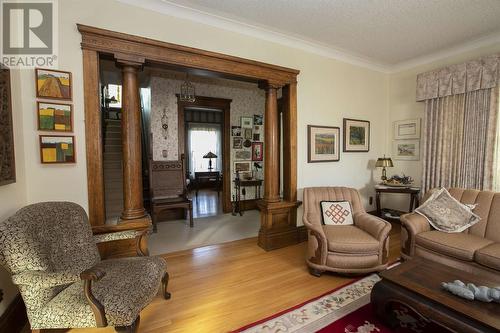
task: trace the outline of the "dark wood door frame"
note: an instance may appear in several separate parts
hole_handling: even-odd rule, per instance
[[[289,245],[298,242],[299,234],[296,224],[296,213],[298,205],[297,196],[297,84],[298,70],[222,54],[169,43],[88,26],[76,24],[82,38],[81,46],[83,51],[83,76],[85,109],[89,218],[90,222],[94,227],[105,224],[101,118],[99,104],[99,57],[111,57],[127,65],[166,66],[204,72],[214,76],[259,83],[259,87],[266,90],[266,100],[265,143],[264,147],[266,180],[264,179],[265,192],[263,200],[258,202],[261,218],[261,227],[259,233],[259,245],[267,250]],[[283,143],[283,196],[280,198],[277,180],[281,174],[275,161],[278,157],[278,140],[277,89],[282,89],[284,102],[283,127],[283,136],[287,138]],[[138,223],[134,220],[128,220],[128,224]],[[140,160],[129,162],[140,165]]]
[[[177,95],[178,113],[178,128],[179,154],[185,153],[185,146],[186,138],[184,118],[184,112],[185,108],[195,107],[199,108],[214,109],[221,110],[223,114],[222,133],[223,152],[222,153],[223,176],[222,207],[224,213],[228,213],[232,211],[231,200],[231,180],[232,180],[230,168],[231,164],[231,134],[230,109],[231,99],[216,98],[212,97],[196,96],[196,102],[190,102],[180,101]]]

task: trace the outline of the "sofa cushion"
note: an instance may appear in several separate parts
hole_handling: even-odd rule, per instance
[[[460,233],[446,233],[434,230],[435,231],[430,231],[421,233],[416,236],[416,244],[424,248],[462,260],[473,261],[474,255],[476,251],[485,247],[493,243],[493,242],[484,238],[470,234]]]
[[[339,226],[325,225],[323,227],[328,243],[328,250],[332,252],[354,254],[378,254],[380,247],[379,242],[368,233],[354,226]]]
[[[475,254],[475,261],[480,264],[500,271],[500,243],[494,243],[478,250]]]

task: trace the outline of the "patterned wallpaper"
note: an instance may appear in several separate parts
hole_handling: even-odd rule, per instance
[[[185,79],[185,74],[172,72],[152,72],[150,81],[151,91],[151,124],[153,155],[153,160],[178,160],[179,156],[178,147],[178,128],[177,99],[175,95],[180,92],[180,87]],[[197,95],[211,97],[231,99],[231,126],[240,126],[240,116],[252,116],[256,114],[264,115],[265,106],[265,92],[258,88],[256,84],[234,81],[230,80],[199,77],[190,77],[190,81],[195,87]],[[167,112],[169,129],[167,140],[163,136],[161,125],[161,119],[164,108]],[[234,178],[234,150],[231,154],[231,179]],[[247,188],[247,199],[254,199],[254,188]],[[260,140],[264,142],[264,129],[261,125]],[[167,150],[167,156],[163,157],[162,151]],[[258,172],[263,175],[263,168]]]

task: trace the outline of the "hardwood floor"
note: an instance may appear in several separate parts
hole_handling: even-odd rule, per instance
[[[210,332],[227,332],[291,307],[349,282],[351,278],[324,273],[319,279],[308,274],[304,259],[307,242],[266,253],[256,245],[257,238],[243,240],[164,255],[168,263],[168,270],[171,277],[169,288],[173,298],[167,301],[157,296],[154,300],[141,314],[140,332]],[[399,226],[395,225],[391,233],[390,252],[390,260],[394,261],[400,256],[400,239]],[[70,332],[115,332],[111,327],[104,329],[75,329]]]
[[[222,207],[222,203],[223,197],[222,192],[218,195],[216,191],[211,189],[202,189],[201,191],[200,189],[197,197],[194,190],[189,194],[192,199],[193,209],[193,218],[199,218],[219,215],[223,214]]]

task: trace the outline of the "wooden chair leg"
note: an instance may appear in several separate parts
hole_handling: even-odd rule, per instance
[[[119,326],[115,327],[115,331],[121,333],[136,333],[138,330],[139,325],[140,321],[140,316],[138,316],[132,325],[126,326]]]
[[[168,300],[169,299],[171,298],[171,292],[170,294],[167,290],[169,279],[169,275],[166,271],[162,278],[162,289],[163,297]]]
[[[189,206],[189,216],[190,222],[190,226],[192,229],[194,225],[193,218],[193,208],[191,203]]]

